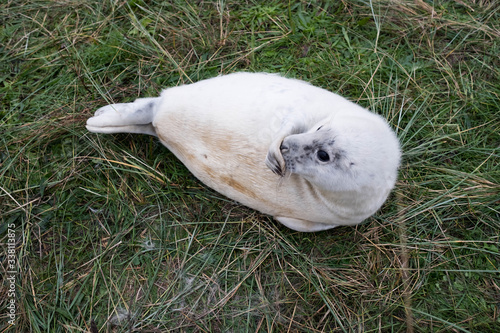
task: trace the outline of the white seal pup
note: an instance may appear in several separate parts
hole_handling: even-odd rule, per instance
[[[375,213],[385,201],[395,184],[401,155],[397,137],[383,118],[335,94],[302,81],[264,73],[236,73],[164,90],[160,97],[139,99],[132,103],[112,104],[99,109],[87,122],[87,130],[98,133],[142,133],[157,136],[162,143],[175,154],[200,181],[226,196],[252,208],[275,217],[279,222],[292,229],[305,232],[325,230],[341,225],[355,225]]]

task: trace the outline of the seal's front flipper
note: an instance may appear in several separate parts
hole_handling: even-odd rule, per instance
[[[336,227],[337,225],[314,222],[299,219],[284,217],[275,217],[278,221],[287,227],[293,230],[301,232],[313,232],[326,230],[331,229]]]
[[[285,161],[282,155],[282,144],[285,138],[291,135],[303,133],[307,131],[307,128],[299,123],[296,119],[303,119],[291,113],[288,117],[292,119],[284,119],[280,129],[274,138],[268,150],[265,162],[268,168],[276,174],[282,177],[286,174],[287,170]]]
[[[152,125],[160,97],[155,98],[147,98],[139,99],[131,103],[124,103],[108,105],[97,110],[94,116],[87,120],[86,128],[90,131],[96,133],[137,133],[157,136],[155,129]]]
[[[268,151],[265,162],[268,168],[274,173],[282,177],[284,176],[286,171],[286,167],[285,162],[282,156],[280,147],[281,147],[282,138],[272,143]]]

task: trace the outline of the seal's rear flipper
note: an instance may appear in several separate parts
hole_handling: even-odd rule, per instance
[[[160,97],[155,98],[147,98],[139,99],[131,103],[124,103],[108,105],[97,110],[94,116],[87,120],[86,128],[90,131],[96,133],[137,133],[157,136],[156,132],[152,124],[156,111],[156,107]]]

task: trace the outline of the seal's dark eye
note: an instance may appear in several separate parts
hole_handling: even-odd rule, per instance
[[[324,126],[320,126],[317,130],[318,131]]]
[[[317,152],[317,156],[320,161],[324,162],[328,162],[330,159],[330,158],[327,152],[323,151],[324,150],[320,150]]]

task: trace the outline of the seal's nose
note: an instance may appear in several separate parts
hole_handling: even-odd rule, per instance
[[[287,152],[289,149],[288,145],[283,142],[282,143],[280,146],[280,149],[282,153],[285,152]]]

